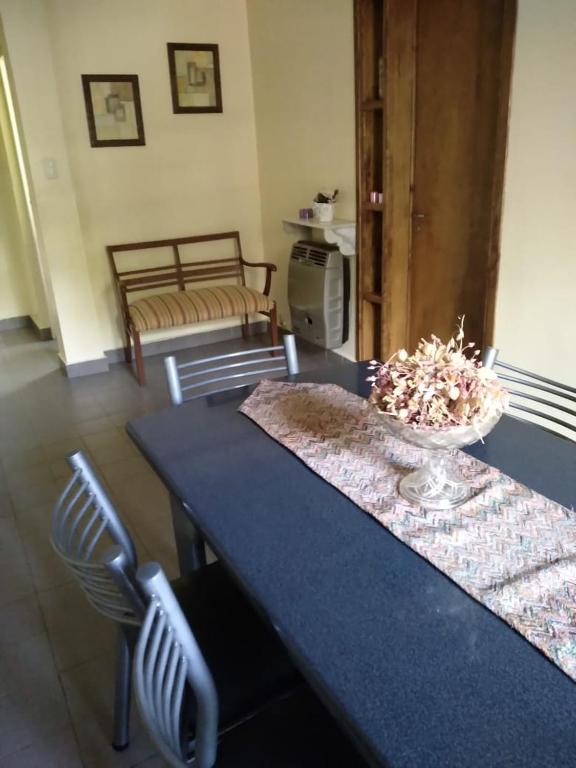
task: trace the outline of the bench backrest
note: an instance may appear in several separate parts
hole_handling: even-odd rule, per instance
[[[135,243],[112,245],[106,247],[115,281],[124,301],[128,292],[175,286],[183,292],[189,283],[205,282],[227,278],[238,278],[244,286],[245,280],[239,231],[228,232]],[[178,246],[203,243],[221,240],[234,240],[234,255],[227,258],[219,258],[190,262],[182,261]],[[152,267],[124,269],[118,268],[122,253],[171,247],[173,255],[173,263]]]

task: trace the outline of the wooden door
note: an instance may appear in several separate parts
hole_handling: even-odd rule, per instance
[[[480,345],[491,342],[499,252],[499,236],[516,0],[355,0],[356,32],[358,237],[358,357],[386,357],[400,347],[413,347],[422,335],[450,336],[459,315],[466,314],[466,337]],[[383,189],[383,205],[377,207],[367,202],[371,189]],[[383,83],[379,85],[379,70],[383,68]]]
[[[501,176],[499,145],[501,141],[500,110],[502,71],[502,34],[505,28],[506,0],[422,0],[418,5],[417,26],[412,229],[412,248],[410,268],[410,308],[408,341],[411,348],[424,336],[434,333],[442,338],[449,338],[459,315],[466,315],[465,329],[467,338],[482,346],[491,334],[491,318],[486,316],[492,301],[498,244],[493,242],[493,218],[499,215]]]

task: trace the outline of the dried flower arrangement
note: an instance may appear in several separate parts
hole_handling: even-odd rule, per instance
[[[492,369],[483,367],[474,343],[464,344],[464,316],[459,321],[456,334],[445,344],[433,334],[429,340],[421,339],[414,354],[410,355],[403,349],[399,350],[386,363],[370,362],[370,369],[376,372],[367,379],[372,383],[370,401],[375,404],[380,412],[393,416],[406,424],[419,428],[440,429],[458,426],[474,426],[482,423],[497,411],[501,412],[507,404],[508,395]]]
[[[318,192],[313,201],[313,202],[321,204],[331,204],[335,203],[338,196],[339,190],[335,189],[334,191],[330,193],[325,191],[323,192]]]

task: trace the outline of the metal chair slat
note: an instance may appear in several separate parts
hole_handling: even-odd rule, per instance
[[[149,563],[138,570],[137,579],[151,600],[136,648],[134,669],[136,696],[142,715],[159,750],[171,765],[180,766],[190,763],[182,731],[182,710],[186,681],[194,695],[197,713],[193,764],[199,768],[211,768],[215,764],[218,734],[218,703],[215,685],[202,653],[162,569],[157,564]],[[166,647],[177,650],[176,665],[170,652],[166,652]],[[174,680],[169,688],[168,680]]]
[[[174,406],[199,397],[210,395],[256,383],[259,377],[271,374],[296,375],[299,371],[298,358],[294,335],[285,334],[282,346],[257,348],[178,364],[174,356],[167,357],[164,361],[168,388],[171,401]],[[236,362],[239,357],[259,356],[266,353],[282,353],[278,357],[249,359]],[[199,381],[199,377],[230,370],[237,371],[239,368],[243,371],[213,377]],[[238,385],[231,384],[225,387],[213,387],[224,382],[230,382],[241,379],[246,383]],[[253,366],[269,362],[274,364],[254,370]],[[230,361],[222,365],[213,365],[223,361]],[[197,366],[205,366],[197,371]],[[194,379],[193,383],[184,383]]]
[[[121,550],[123,568],[135,572],[137,565],[134,543],[81,450],[67,456],[67,461],[72,471],[72,477],[66,485],[53,510],[51,530],[51,541],[55,550],[76,578],[82,590],[93,607],[119,626],[118,664],[119,672],[116,683],[114,742],[115,748],[122,749],[127,745],[129,728],[129,698],[130,656],[128,633],[140,624],[140,618],[136,614],[134,606],[138,598],[131,602],[119,587],[105,563],[97,554],[100,548],[115,546]]]
[[[277,366],[276,367],[272,367],[260,369],[253,371],[234,374],[230,374],[225,376],[213,377],[181,388],[183,392],[222,382],[230,380],[245,379],[249,376],[259,376],[275,372],[286,373],[286,368]]]
[[[499,350],[490,346],[485,348],[483,355],[483,365],[493,368],[503,382],[509,382],[523,389],[507,388],[510,395],[510,408],[519,413],[509,414],[521,420],[528,421],[569,439],[576,439],[572,434],[566,434],[566,429],[571,433],[576,433],[576,410],[568,405],[576,401],[576,388],[499,360]],[[556,410],[572,418],[567,420],[556,415]],[[531,404],[538,404],[543,408],[530,407]],[[510,376],[506,371],[511,371],[517,375]],[[519,414],[524,414],[533,418],[524,418]],[[548,399],[543,394],[550,395]]]
[[[262,364],[270,362],[270,357],[254,359],[252,360],[247,360],[237,363],[232,363],[225,365],[211,367],[185,374],[180,374],[180,380],[183,381],[200,376],[215,372],[251,366],[258,364]],[[286,361],[286,357],[284,355],[273,358],[276,361],[281,362]],[[286,366],[285,364],[278,367],[278,370],[284,370]],[[182,369],[183,365],[178,368]]]

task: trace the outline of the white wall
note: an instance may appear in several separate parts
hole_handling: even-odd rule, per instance
[[[339,188],[340,192],[336,214],[338,218],[355,219],[355,157],[353,1],[347,0],[247,0],[255,100],[264,246],[266,260],[275,262],[278,267],[274,282],[274,294],[279,306],[279,314],[286,325],[290,322],[287,298],[287,271],[290,248],[297,237],[283,232],[281,220],[286,217],[297,217],[299,208],[310,207],[312,199],[319,190]],[[343,351],[352,355],[355,346],[353,327],[351,338]]]
[[[495,342],[503,358],[567,382],[576,383],[576,4],[573,0],[554,0],[553,4],[538,0],[520,0],[514,65],[501,246],[501,261],[496,312]]]

